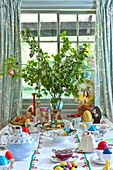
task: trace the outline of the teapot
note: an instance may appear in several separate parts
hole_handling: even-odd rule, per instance
[[[36,146],[37,141],[36,141],[28,134],[24,132],[23,133],[21,128],[18,132],[11,136],[10,135],[7,143],[7,147],[12,153],[14,157],[14,158],[19,160],[24,159],[30,156],[37,145]]]

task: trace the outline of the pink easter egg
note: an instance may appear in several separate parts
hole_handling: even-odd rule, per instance
[[[9,72],[9,76],[10,74],[11,76],[14,74],[13,70],[10,70]]]
[[[70,170],[70,168],[66,167],[65,170]]]
[[[72,167],[72,164],[69,162],[67,162],[67,167],[70,168]]]

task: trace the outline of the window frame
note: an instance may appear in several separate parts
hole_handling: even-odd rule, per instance
[[[56,42],[57,44],[57,52],[59,52],[60,48],[60,43],[63,43],[60,40],[60,14],[76,14],[76,20],[77,18],[76,22],[77,22],[76,26],[77,34],[75,35],[77,38],[77,40],[75,41],[71,41],[69,42],[76,43],[77,45],[77,49],[79,48],[79,44],[84,43],[95,43],[95,41],[79,41],[79,20],[78,16],[81,14],[95,14],[96,16],[96,10],[82,10],[84,11],[78,10],[66,10],[68,9],[63,10],[59,9],[61,10],[45,10],[41,9],[43,10],[37,9],[34,10],[30,9],[21,9],[21,14],[38,14],[38,28],[37,26],[38,30],[37,29],[38,43],[40,47],[40,42],[43,43],[49,43],[54,42],[52,43]],[[49,14],[56,13],[57,15],[57,40],[55,41],[41,41],[40,38],[40,14],[45,14],[45,13]],[[95,72],[95,70],[83,70],[83,72]],[[22,42],[24,42],[23,40]]]

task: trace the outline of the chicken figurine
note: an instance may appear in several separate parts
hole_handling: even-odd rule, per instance
[[[10,169],[11,168],[12,170],[14,162],[14,158],[12,152],[8,151],[5,153],[5,156],[11,163]]]

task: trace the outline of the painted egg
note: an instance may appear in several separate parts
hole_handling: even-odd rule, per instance
[[[67,163],[65,162],[61,162],[60,166],[65,167],[63,166],[67,166]]]
[[[72,167],[71,170],[75,170],[75,167]]]
[[[67,167],[70,168],[72,167],[72,164],[69,162],[67,162]]]
[[[61,128],[61,125],[57,125],[57,128]]]
[[[11,76],[14,74],[13,70],[10,70],[9,72],[9,76],[10,74]]]
[[[63,169],[65,170],[66,168],[66,166],[64,166]]]
[[[0,166],[6,165],[10,163],[10,161],[4,156],[0,156]]]
[[[5,153],[5,157],[9,160],[14,158],[12,152],[8,151]]]
[[[67,167],[65,170],[69,170],[71,169]]]
[[[77,163],[73,161],[72,163],[71,161],[71,163],[73,167],[77,167]]]
[[[60,167],[60,165],[56,165],[55,167],[54,165],[54,170],[56,167]]]
[[[62,167],[58,167],[58,166],[54,169],[57,170],[63,170],[63,168]]]

